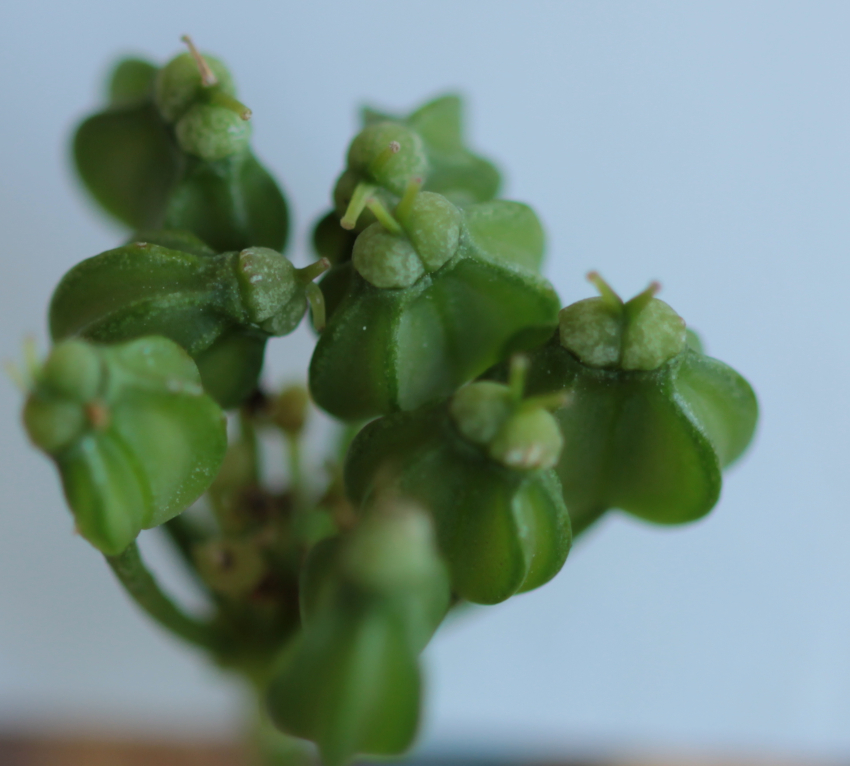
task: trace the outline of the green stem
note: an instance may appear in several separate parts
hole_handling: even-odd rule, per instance
[[[242,407],[239,412],[240,436],[241,440],[247,448],[251,464],[251,479],[254,484],[258,484],[260,480],[259,453],[258,442],[255,425],[246,409]]]
[[[303,479],[301,447],[299,438],[288,434],[286,435],[289,478],[289,483],[297,512],[301,509],[302,505],[304,488],[303,483]]]
[[[314,328],[317,332],[321,332],[325,327],[327,318],[326,313],[326,306],[323,292],[319,286],[310,281],[305,287],[305,293],[310,309]]]
[[[587,274],[587,278],[598,290],[602,299],[615,314],[621,315],[623,307],[623,301],[601,276],[596,271],[592,271]]]
[[[169,598],[160,588],[158,584],[143,562],[135,540],[125,551],[118,555],[105,557],[110,566],[126,591],[145,612],[163,627],[186,641],[211,651],[217,651],[221,646],[221,636],[213,626],[188,615]]]
[[[511,357],[510,362],[508,380],[508,385],[515,401],[520,402],[523,396],[529,364],[528,358],[522,354],[516,354]]]
[[[397,235],[403,232],[401,225],[396,221],[380,200],[375,197],[370,197],[367,201],[366,206],[373,214],[386,231]]]
[[[331,268],[331,264],[329,260],[324,257],[302,268],[296,269],[296,273],[300,281],[305,284],[309,283],[316,279]]]
[[[402,225],[406,225],[407,219],[412,209],[423,183],[423,179],[417,176],[409,182],[402,197],[395,210],[395,217]]]
[[[661,288],[660,282],[654,281],[644,291],[632,298],[624,304],[625,310],[625,314],[628,320],[632,320],[650,303]]]

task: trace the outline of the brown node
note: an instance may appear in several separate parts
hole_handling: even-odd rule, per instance
[[[103,401],[95,400],[85,405],[85,414],[94,429],[99,430],[103,430],[109,425],[110,419],[110,412],[108,407]]]

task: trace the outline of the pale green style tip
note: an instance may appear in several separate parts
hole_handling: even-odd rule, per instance
[[[655,283],[625,304],[598,274],[591,272],[588,277],[600,291],[600,297],[582,300],[563,309],[559,317],[559,333],[561,345],[575,355],[583,363],[592,367],[647,371],[657,369],[684,350],[686,346],[686,324],[668,304],[653,297],[661,286]]]

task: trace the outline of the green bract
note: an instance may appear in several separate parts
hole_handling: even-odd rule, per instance
[[[429,518],[414,508],[395,502],[377,507],[349,533],[323,541],[314,548],[303,570],[300,587],[303,633],[289,651],[269,690],[269,707],[273,721],[285,732],[317,742],[324,763],[332,766],[344,764],[358,753],[386,755],[403,753],[411,744],[418,726],[421,690],[418,656],[445,615],[449,605],[449,587],[445,569],[436,552]]]
[[[53,295],[49,316],[51,335],[56,341],[76,334],[100,342],[115,342],[152,334],[162,335],[180,344],[196,360],[206,390],[226,408],[239,404],[256,387],[267,337],[289,334],[296,328],[307,308],[306,288],[324,266],[320,265],[298,271],[279,251],[259,247],[215,255],[188,234],[176,232],[153,233],[151,238],[182,249],[172,249],[148,242],[138,242],[99,254],[78,264],[64,276]]]
[[[183,511],[210,485],[222,461],[226,447],[225,419],[219,407],[203,392],[196,366],[183,350],[166,338],[143,338],[132,342],[108,347],[97,346],[78,339],[57,344],[38,375],[24,409],[24,423],[34,444],[50,455],[60,471],[64,490],[81,535],[107,555],[116,555],[125,549],[143,529],[157,526]]]
[[[557,317],[557,297],[549,284],[536,274],[484,249],[488,238],[471,235],[465,224],[466,213],[437,194],[418,191],[413,185],[396,208],[396,219],[374,204],[382,222],[370,225],[356,240],[351,278],[342,295],[325,296],[332,316],[317,345],[310,365],[310,387],[315,401],[333,415],[345,419],[365,418],[398,410],[407,410],[449,393],[516,349],[532,347],[549,335]]]
[[[482,381],[460,389],[450,401],[382,418],[366,426],[351,444],[345,466],[345,484],[353,504],[368,505],[374,495],[391,490],[420,503],[434,518],[440,548],[449,565],[453,592],[470,601],[488,604],[501,602],[514,594],[538,587],[553,577],[563,565],[571,544],[570,519],[562,498],[559,482],[551,468],[557,461],[562,441],[553,417],[544,409],[548,402],[532,400],[521,401],[515,388]]]
[[[110,106],[81,123],[74,138],[74,156],[79,175],[100,206],[134,230],[168,228],[190,230],[216,251],[235,250],[258,245],[282,251],[287,235],[287,207],[277,184],[250,152],[250,110],[236,100],[232,78],[222,63],[210,56],[203,57],[194,52],[181,54],[159,70],[149,63],[129,58],[116,65],[109,86]]]
[[[548,344],[532,353],[528,381],[529,394],[540,394],[567,389],[571,395],[570,403],[555,413],[566,444],[557,467],[575,533],[583,530],[609,508],[618,508],[650,521],[667,524],[688,522],[704,516],[717,502],[721,486],[721,469],[737,459],[752,439],[759,409],[751,386],[734,370],[687,345],[684,323],[668,305],[652,297],[657,285],[625,304],[597,277],[593,275],[604,296],[579,302],[561,311],[560,328]]]

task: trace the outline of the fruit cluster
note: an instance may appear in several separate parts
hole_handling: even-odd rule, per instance
[[[722,469],[741,455],[754,433],[758,404],[742,376],[703,353],[698,340],[669,305],[656,298],[657,284],[624,303],[596,273],[589,276],[600,294],[562,309],[554,288],[539,274],[545,247],[543,228],[529,205],[499,198],[500,172],[464,144],[461,100],[453,94],[433,100],[404,118],[367,109],[333,190],[333,208],[314,228],[315,262],[299,270],[284,256],[288,209],[278,185],[250,152],[250,111],[237,100],[232,77],[222,62],[195,50],[158,67],[138,59],[119,62],[109,82],[109,104],[78,126],[74,141],[76,168],[91,197],[132,231],[127,243],[78,263],[59,281],[48,312],[54,350],[32,372],[23,420],[32,441],[55,461],[79,533],[106,556],[125,588],[154,619],[250,680],[266,706],[257,739],[269,763],[300,763],[307,756],[289,736],[314,741],[328,766],[344,763],[357,755],[402,753],[415,738],[421,698],[419,655],[450,609],[463,601],[491,605],[544,584],[562,569],[574,538],[612,508],[664,525],[693,521],[707,514],[719,499]],[[209,595],[210,617],[192,617],[167,597],[144,567],[135,542],[140,531],[161,525]],[[272,393],[260,386],[265,343],[298,327],[309,306],[318,336],[307,384]],[[344,424],[322,488],[318,470],[304,475],[300,447],[310,400]],[[263,473],[263,448],[272,433],[283,439],[289,456],[288,486],[271,488]],[[233,437],[228,445],[225,410],[233,412]],[[181,513],[201,497],[202,512]]]

